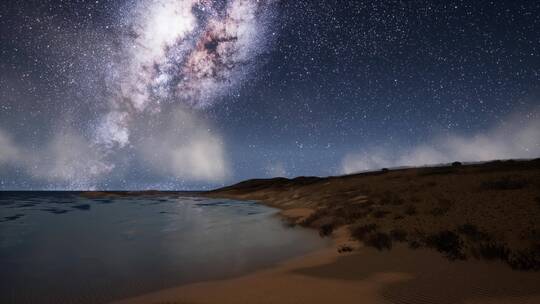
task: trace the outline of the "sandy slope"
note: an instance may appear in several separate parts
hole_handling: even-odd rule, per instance
[[[540,303],[540,272],[516,272],[500,262],[479,262],[465,261],[451,262],[431,250],[412,250],[401,245],[391,251],[379,252],[374,249],[362,247],[351,253],[339,254],[333,247],[288,261],[274,268],[227,280],[199,283],[182,286],[118,302],[118,304],[159,303],[404,303],[417,304],[426,303]],[[338,238],[337,244],[346,240]]]
[[[540,269],[540,159],[530,161],[517,161],[493,162],[485,164],[392,170],[326,178],[302,177],[291,179],[280,178],[265,180],[251,180],[207,193],[208,196],[259,201],[282,209],[301,208],[310,208],[316,211],[301,224],[320,229],[324,233],[330,233],[334,229],[345,226],[349,227],[356,238],[380,247],[391,247],[389,240],[406,242],[415,247],[432,247],[452,258],[480,257],[501,259],[516,269]],[[367,233],[365,227],[371,227]]]

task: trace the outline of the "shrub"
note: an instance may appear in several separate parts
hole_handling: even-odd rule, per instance
[[[394,229],[390,231],[390,235],[393,240],[401,242],[405,241],[407,236],[407,232],[405,230],[401,229]]]
[[[340,207],[341,208],[332,209],[330,213],[335,217],[340,218],[347,224],[353,223],[359,219],[366,217],[372,210],[370,206],[371,202],[368,201],[364,203],[358,204],[352,204],[348,206]]]
[[[450,210],[447,208],[441,207],[437,207],[433,209],[432,209],[430,213],[431,215],[436,216],[442,216],[446,214]]]
[[[407,206],[405,210],[405,214],[409,215],[413,215],[417,213],[416,207],[412,205],[408,205],[410,206]]]
[[[322,225],[319,229],[319,233],[321,237],[323,237],[331,235],[334,229],[334,225],[330,223]]]
[[[376,231],[378,225],[374,224],[368,224],[366,225],[361,225],[355,226],[351,228],[351,235],[355,238],[359,240],[364,240],[367,235],[372,232]]]
[[[373,247],[379,250],[383,250],[385,249],[390,250],[392,247],[392,240],[388,234],[379,232],[375,233],[371,233],[364,242],[368,246]]]
[[[416,203],[421,202],[421,199],[418,197],[414,196],[410,198],[410,201]]]
[[[383,196],[380,200],[380,203],[383,205],[402,205],[404,202],[404,200],[394,193],[389,191],[386,191]]]
[[[380,170],[384,173],[385,173],[389,172],[389,169],[387,168],[383,168]]]
[[[438,201],[439,206],[431,210],[430,214],[431,214],[434,216],[441,216],[446,214],[451,208],[454,204],[454,202],[450,200],[443,198],[439,198]]]
[[[458,227],[457,231],[461,234],[465,235],[469,240],[474,241],[482,241],[489,240],[489,235],[483,232],[479,231],[477,227],[472,224],[468,223]]]
[[[491,242],[480,244],[480,253],[483,258],[491,260],[496,259],[504,261],[508,264],[514,269],[519,270],[540,270],[540,251],[534,248],[520,251],[513,252],[506,246],[502,244]]]
[[[462,163],[457,161],[455,162],[453,162],[452,165],[453,167],[457,167],[462,166]]]
[[[445,254],[448,258],[452,260],[459,259],[464,259],[465,255],[462,253],[463,243],[459,235],[451,231],[442,231],[438,233],[427,237],[426,240],[426,245],[436,249],[440,252]]]
[[[331,216],[330,215],[330,211],[329,208],[322,208],[318,209],[314,212],[302,222],[302,225],[309,226],[310,226],[316,221],[322,218]]]
[[[492,242],[486,242],[488,243],[484,243],[480,244],[480,253],[483,258],[490,260],[496,259],[507,260],[508,256],[509,256],[510,250],[504,245]]]
[[[417,249],[421,247],[421,243],[417,240],[409,240],[408,244],[409,248],[413,249]]]
[[[373,215],[376,218],[382,218],[386,216],[386,215],[390,213],[389,211],[379,210],[378,210],[374,212]]]
[[[338,253],[344,253],[353,251],[353,248],[347,245],[341,245],[338,249]]]
[[[507,262],[512,268],[519,270],[540,270],[540,253],[534,250],[529,249],[524,251],[513,252],[508,255]]]
[[[537,244],[537,249],[540,253],[540,230],[534,229],[532,229],[529,234],[529,239],[533,242]]]

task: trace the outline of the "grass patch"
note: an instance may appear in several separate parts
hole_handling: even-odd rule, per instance
[[[528,181],[527,181],[523,179],[511,179],[513,178],[507,176],[500,179],[490,181],[486,181],[481,184],[481,188],[485,190],[516,190],[525,188],[528,184]]]
[[[465,259],[464,253],[462,252],[463,248],[463,242],[458,234],[452,231],[442,231],[438,233],[428,236],[425,241],[427,246],[436,249],[440,252],[446,255],[449,259],[453,260],[460,259]]]
[[[507,263],[513,268],[517,270],[533,270],[537,271],[540,270],[540,252],[534,249],[522,250],[524,251],[512,252],[510,253],[507,259]]]
[[[417,249],[421,247],[423,245],[417,240],[409,240],[408,243],[409,248],[413,249]]]
[[[407,232],[405,230],[401,229],[394,229],[390,231],[390,235],[393,240],[397,241],[402,242],[406,241],[407,236]]]
[[[342,253],[351,252],[353,251],[353,248],[347,245],[341,245],[338,249],[338,253]]]
[[[368,235],[364,242],[367,246],[373,247],[379,250],[390,250],[392,247],[392,240],[388,234],[380,232],[375,232],[377,233],[372,233]]]
[[[392,192],[388,191],[386,191],[380,200],[380,204],[383,205],[402,205],[404,202],[404,200],[398,195]]]
[[[490,239],[489,235],[486,233],[480,231],[475,225],[468,223],[458,227],[457,232],[465,236],[468,240],[475,242],[482,241],[486,241]]]
[[[362,241],[366,238],[367,235],[377,230],[377,225],[375,224],[367,224],[365,225],[358,225],[351,227],[351,236],[355,238]]]
[[[382,210],[378,210],[373,213],[373,217],[378,218],[384,218],[387,214],[391,214],[389,213],[391,212]]]
[[[446,214],[447,214],[454,204],[454,202],[450,200],[442,198],[438,198],[438,206],[432,209],[429,213],[434,216],[442,216]]]
[[[411,205],[410,205],[406,207],[404,212],[406,213],[404,214],[411,216],[411,215],[415,215],[417,212],[417,210],[415,206]]]
[[[335,228],[333,223],[326,223],[328,224],[323,224],[319,229],[319,235],[322,237],[330,236]]]
[[[510,253],[510,250],[505,245],[493,242],[487,242],[480,244],[479,251],[479,252],[482,258],[489,260],[499,259],[502,260],[507,260]]]
[[[520,270],[532,270],[536,271],[540,270],[540,252],[539,248],[531,248],[514,252],[505,245],[503,244],[492,242],[485,242],[480,245],[480,253],[482,258],[490,260],[500,259],[510,265],[513,269]]]
[[[430,214],[434,216],[442,216],[448,213],[449,209],[450,208],[436,207],[430,211]]]

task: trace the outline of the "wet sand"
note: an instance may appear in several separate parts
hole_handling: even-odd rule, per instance
[[[346,231],[342,229],[336,232],[333,246],[304,256],[287,261],[273,268],[230,279],[186,285],[116,302],[118,304],[157,303],[409,303],[413,304],[432,303],[520,303],[540,303],[540,273],[517,271],[513,270],[503,263],[472,260],[466,261],[449,261],[433,250],[422,249],[412,250],[401,244],[389,251],[378,251],[350,241]],[[354,251],[346,253],[338,253],[337,248],[344,244],[358,247]]]

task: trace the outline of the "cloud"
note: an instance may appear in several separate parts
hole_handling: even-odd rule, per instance
[[[271,163],[266,166],[265,171],[266,175],[270,177],[284,177],[288,176],[288,175],[287,171],[283,162],[274,162],[276,163]]]
[[[487,131],[468,136],[452,134],[434,138],[430,142],[396,153],[392,150],[379,147],[371,148],[346,155],[342,160],[341,173],[348,174],[355,172],[377,169],[384,167],[413,166],[447,163],[455,161],[485,161],[497,159],[524,158],[535,158],[540,156],[540,107],[526,113],[518,113],[510,116],[504,121]]]
[[[146,175],[165,182],[179,183],[204,182],[223,182],[231,175],[226,153],[225,145],[220,135],[215,132],[210,124],[192,111],[178,107],[163,112],[159,115],[150,114],[139,116],[139,120],[133,122],[134,141],[131,145],[114,149],[103,149],[103,146],[75,131],[65,128],[56,131],[53,136],[40,145],[27,146],[16,142],[16,138],[0,128],[0,168],[14,167],[27,178],[44,183],[44,189],[71,189],[90,190],[118,181],[109,179],[112,173],[116,179],[125,178],[124,173],[135,172],[142,167]]]
[[[213,132],[210,124],[194,113],[179,107],[169,113],[160,115],[158,120],[149,119],[144,125],[139,125],[138,129],[144,129],[143,133],[136,137],[141,139],[134,144],[139,154],[140,160],[156,174],[173,177],[184,182],[223,182],[230,174],[224,143],[219,134]]]
[[[47,142],[43,145],[38,147],[19,145],[12,140],[12,136],[5,131],[0,130],[0,166],[10,166],[22,169],[30,177],[37,180],[46,181],[48,185],[54,185],[53,187],[60,189],[91,189],[95,187],[100,178],[113,169],[112,166],[103,161],[101,154],[83,137],[71,131],[64,131],[58,132]]]
[[[18,162],[19,158],[19,149],[13,141],[10,135],[6,132],[0,129],[0,165],[5,164],[14,163]]]
[[[25,157],[26,168],[32,177],[54,183],[64,184],[70,188],[83,189],[94,188],[101,177],[110,172],[114,167],[103,160],[98,150],[87,140],[81,136],[71,131],[57,133],[39,152],[29,153]]]

